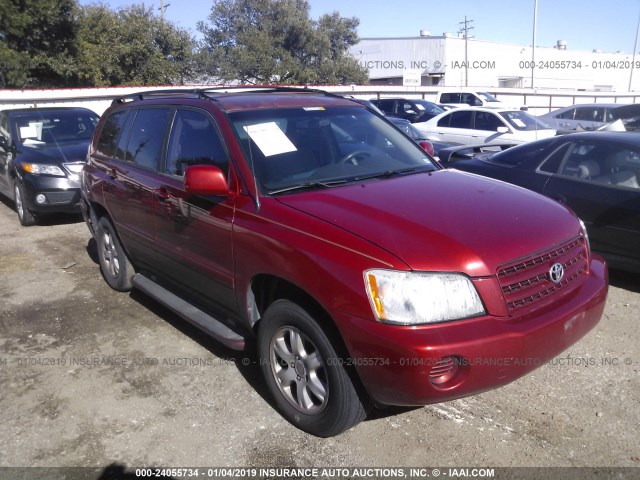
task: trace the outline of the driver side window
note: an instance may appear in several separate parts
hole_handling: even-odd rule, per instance
[[[191,165],[211,164],[219,167],[226,176],[228,173],[229,163],[226,149],[220,137],[217,129],[208,115],[199,111],[183,109],[178,109],[176,113],[169,139],[168,152],[165,169],[165,173],[182,177],[186,168]]]

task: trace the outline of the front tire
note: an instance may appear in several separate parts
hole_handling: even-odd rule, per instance
[[[21,184],[16,180],[14,187],[14,199],[16,207],[16,211],[20,222],[22,226],[32,226],[36,224],[36,218],[34,214],[28,210],[25,201],[24,190]]]
[[[100,217],[96,231],[96,240],[98,251],[98,255],[103,276],[108,285],[115,290],[123,292],[131,290],[132,286],[131,279],[135,272],[133,267],[127,257],[114,228],[110,221],[105,217]]]
[[[309,313],[298,305],[288,300],[277,300],[266,311],[261,321],[258,336],[258,350],[262,372],[269,390],[283,416],[297,428],[320,437],[328,437],[340,434],[366,418],[366,408],[342,362],[327,335]]]

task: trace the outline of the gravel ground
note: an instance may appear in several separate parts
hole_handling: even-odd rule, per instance
[[[640,330],[638,326],[640,303],[640,276],[611,271],[610,294],[603,319],[593,331],[557,359],[512,384],[481,395],[423,408],[378,411],[368,420],[336,438],[314,438],[292,427],[273,409],[251,354],[228,351],[141,293],[123,294],[110,290],[101,277],[90,233],[78,217],[56,217],[37,227],[21,228],[9,200],[0,204],[0,466],[81,466],[98,468],[160,466],[360,467],[365,466],[471,466],[640,467]]]

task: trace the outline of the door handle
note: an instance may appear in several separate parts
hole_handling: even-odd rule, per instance
[[[170,194],[169,193],[165,187],[161,187],[155,190],[155,194],[158,199],[162,201],[166,201],[170,198]]]

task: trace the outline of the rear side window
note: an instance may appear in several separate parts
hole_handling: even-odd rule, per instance
[[[454,111],[450,116],[451,118],[450,122],[449,127],[454,128],[458,128],[471,129],[473,124],[472,119],[473,111],[464,111],[458,112]]]
[[[101,132],[97,147],[97,153],[109,157],[113,157],[116,150],[117,143],[119,138],[129,110],[121,110],[111,114],[106,120]]]
[[[176,113],[169,140],[168,151],[165,172],[172,175],[183,176],[186,168],[191,165],[211,164],[217,166],[227,175],[229,162],[226,150],[217,129],[208,115],[202,112],[191,110],[179,109]]]
[[[576,111],[575,109],[571,109],[557,115],[556,114],[556,118],[561,119],[568,119],[572,120]]]
[[[159,169],[163,143],[171,112],[170,108],[148,108],[138,110],[129,137],[126,153],[126,160],[133,162],[137,165],[155,170]]]

